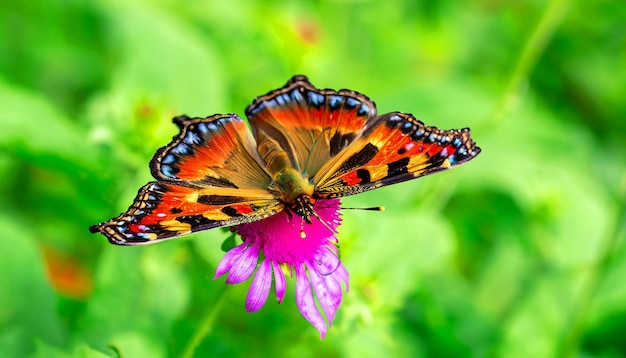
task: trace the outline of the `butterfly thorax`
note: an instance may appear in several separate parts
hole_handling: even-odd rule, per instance
[[[287,152],[281,147],[277,141],[268,137],[261,132],[258,139],[259,141],[258,150],[266,164],[266,168],[273,180],[269,188],[270,191],[275,193],[278,198],[285,206],[286,210],[295,213],[304,218],[306,222],[311,223],[310,217],[315,215],[313,208],[314,200],[311,196],[313,195],[314,187],[307,176],[295,168]]]
[[[279,173],[275,178],[273,187],[277,192],[280,201],[284,204],[286,209],[304,218],[306,222],[310,223],[310,217],[314,214],[313,207],[314,199],[310,198],[313,192],[313,186],[309,183],[308,179],[303,177],[299,172],[292,168],[288,168],[283,172]]]

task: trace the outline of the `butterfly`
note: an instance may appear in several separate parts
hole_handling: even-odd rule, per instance
[[[90,227],[91,232],[104,234],[111,243],[119,245],[136,245],[153,243],[207,229],[245,224],[264,219],[284,211],[302,218],[303,223],[311,223],[312,218],[319,218],[313,206],[317,200],[343,197],[416,178],[448,169],[473,159],[482,151],[470,137],[470,129],[444,130],[426,125],[411,114],[394,112],[378,115],[375,103],[363,94],[350,90],[317,89],[305,76],[295,75],[284,86],[255,99],[245,111],[252,132],[245,121],[236,114],[218,114],[205,118],[175,117],[173,121],[181,130],[170,143],[157,151],[149,165],[155,180],[143,186],[126,212],[110,220]]]

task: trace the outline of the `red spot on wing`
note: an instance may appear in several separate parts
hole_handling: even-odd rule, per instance
[[[252,207],[248,204],[243,203],[241,204],[233,204],[228,206],[231,207],[236,210],[237,213],[243,215],[248,214],[254,211]]]
[[[352,171],[341,177],[344,182],[348,185],[350,186],[361,183],[362,182],[362,178],[358,177],[357,173],[356,171]]]
[[[135,224],[129,224],[128,226],[131,231],[136,234],[137,233],[139,233],[147,231],[147,229],[145,225]],[[141,220],[143,221],[145,218]]]
[[[442,151],[444,147],[436,144],[430,144],[429,148],[427,152],[430,157],[431,157]]]

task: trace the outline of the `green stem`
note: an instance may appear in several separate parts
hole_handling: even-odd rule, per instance
[[[201,341],[210,333],[214,325],[215,320],[225,300],[225,293],[227,290],[227,285],[223,286],[215,300],[214,305],[209,308],[202,319],[200,326],[194,333],[182,352],[179,356],[179,358],[192,358],[196,348],[200,345]]]
[[[520,93],[523,89],[527,79],[534,67],[538,59],[545,49],[559,25],[561,24],[566,14],[570,4],[569,0],[551,0],[540,21],[529,38],[522,52],[519,57],[503,96],[494,111],[488,125],[493,126],[501,122],[514,108],[520,100]]]

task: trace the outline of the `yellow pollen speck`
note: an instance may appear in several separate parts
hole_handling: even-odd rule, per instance
[[[302,231],[301,229],[300,233],[300,237],[301,239],[305,239],[306,238],[306,234],[303,229]]]

